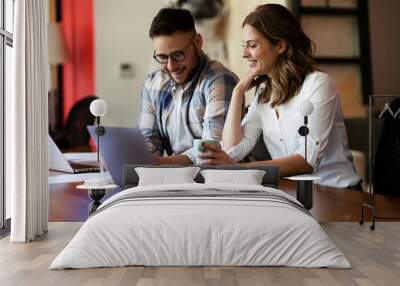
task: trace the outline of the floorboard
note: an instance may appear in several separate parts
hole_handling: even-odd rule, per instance
[[[79,229],[82,223],[53,223],[49,223],[49,232],[31,243],[9,243],[8,238],[0,240],[0,286],[34,285],[122,285],[150,286],[209,285],[249,286],[276,285],[381,285],[389,286],[399,285],[398,278],[400,271],[400,222],[378,222],[376,231],[370,231],[368,225],[361,226],[354,222],[329,222],[321,224],[330,237],[342,251],[352,264],[353,269],[315,269],[279,267],[128,267],[73,270],[48,270],[49,265],[52,261],[67,244]]]

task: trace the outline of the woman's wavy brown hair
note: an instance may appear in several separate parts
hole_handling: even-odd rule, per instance
[[[315,45],[302,29],[299,23],[287,8],[277,4],[267,4],[259,6],[245,18],[242,27],[249,24],[265,37],[274,47],[281,40],[287,43],[286,51],[281,54],[271,77],[267,76],[265,81],[266,87],[264,93],[260,95],[259,102],[270,102],[272,107],[288,102],[300,89],[307,75],[315,70],[313,56],[315,49]],[[271,101],[272,93],[274,96]]]

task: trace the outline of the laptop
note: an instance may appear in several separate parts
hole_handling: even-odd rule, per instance
[[[98,162],[94,161],[79,162],[77,161],[67,160],[49,134],[48,136],[48,150],[49,170],[59,171],[69,173],[80,173],[99,172],[100,170]]]
[[[116,185],[123,186],[123,166],[129,164],[152,165],[155,163],[154,157],[149,151],[139,128],[109,127],[105,127],[105,133],[100,138],[100,154],[105,163],[106,167]],[[87,126],[90,135],[97,146],[97,136],[94,126]]]

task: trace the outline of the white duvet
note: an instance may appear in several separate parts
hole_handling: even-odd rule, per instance
[[[223,184],[181,184],[177,185],[138,187],[125,190],[110,198],[101,205],[98,212],[87,220],[72,240],[51,264],[50,269],[108,267],[134,265],[157,266],[279,266],[350,268],[350,264],[316,221],[310,215],[291,205],[278,200],[249,197],[200,197],[144,198],[115,202],[125,196],[136,195],[140,192],[158,191],[162,192],[174,190],[206,192],[212,189],[219,191],[262,191],[274,197],[280,196],[298,204],[292,197],[276,189],[253,185]]]

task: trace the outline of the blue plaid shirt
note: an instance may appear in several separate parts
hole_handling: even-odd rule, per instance
[[[212,139],[221,140],[223,128],[233,90],[238,80],[236,76],[219,62],[211,60],[203,53],[197,72],[201,72],[191,98],[190,94],[193,89],[187,88],[193,83],[189,82],[183,85],[177,85],[164,70],[160,69],[148,74],[141,92],[142,105],[139,121],[139,126],[151,152],[161,155],[166,151],[165,141],[169,141],[173,154],[186,154],[191,161],[196,162],[192,142],[193,138]],[[176,109],[174,97],[179,91],[181,98],[180,104],[182,116],[178,117],[170,114]]]

